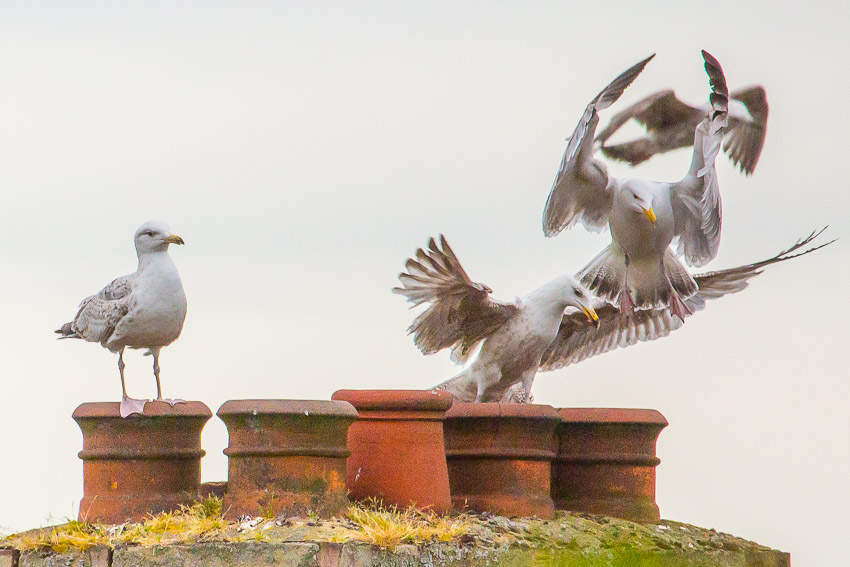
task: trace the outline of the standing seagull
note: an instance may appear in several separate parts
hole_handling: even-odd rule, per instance
[[[453,358],[458,362],[465,362],[479,343],[484,342],[475,361],[458,376],[467,376],[470,389],[469,398],[477,402],[499,401],[512,385],[519,384],[528,394],[542,357],[556,337],[565,311],[569,308],[583,314],[589,321],[599,322],[591,303],[593,297],[570,275],[560,276],[513,303],[500,302],[490,298],[491,288],[471,281],[444,237],[440,236],[440,247],[432,237],[427,249],[417,249],[416,258],[406,261],[407,273],[400,274],[401,288],[394,288],[392,292],[404,295],[414,306],[427,302],[431,305],[416,318],[408,331],[414,335],[414,342],[424,354],[431,354],[451,346]]]
[[[673,90],[663,90],[648,96],[616,115],[596,138],[602,152],[607,158],[629,162],[633,167],[656,154],[694,145],[694,130],[710,110],[709,106],[697,107],[686,104],[677,98]],[[757,163],[765,140],[768,112],[768,105],[764,88],[760,86],[752,86],[730,93],[730,98],[742,104],[729,109],[729,120],[723,147],[731,160],[746,175],[752,174]],[[607,140],[631,118],[645,127],[646,135],[631,141],[613,145],[605,145]]]
[[[721,67],[714,57],[702,51],[712,91],[710,97],[712,110],[695,129],[693,158],[688,172],[680,182],[668,183],[634,179],[618,179],[609,175],[604,164],[593,158],[593,135],[599,120],[598,110],[606,108],[618,99],[654,55],[625,71],[590,102],[570,139],[544,211],[543,226],[545,235],[551,237],[579,221],[592,230],[602,230],[607,224],[612,236],[612,243],[578,274],[582,282],[599,296],[619,305],[623,313],[632,314],[634,308],[642,309],[669,306],[673,314],[683,320],[690,311],[684,301],[698,291],[696,284],[676,256],[684,254],[685,262],[700,267],[715,257],[719,247],[721,220],[721,203],[714,164],[727,122],[728,93]],[[675,255],[670,245],[674,238],[678,239],[678,248]]]
[[[181,237],[171,234],[168,226],[160,222],[148,221],[135,232],[134,241],[138,259],[138,268],[135,273],[115,279],[98,293],[83,300],[73,321],[65,324],[57,332],[64,338],[80,338],[90,342],[98,342],[104,347],[119,354],[118,363],[122,386],[121,416],[126,417],[134,413],[144,413],[145,400],[129,398],[125,387],[123,353],[125,348],[146,349],[153,357],[153,367],[157,388],[157,400],[171,404],[186,403],[181,400],[163,399],[161,389],[158,358],[161,348],[168,345],[179,337],[185,320],[187,305],[179,273],[168,253],[169,244],[185,244]]]

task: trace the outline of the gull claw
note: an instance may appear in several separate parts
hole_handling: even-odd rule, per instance
[[[146,399],[135,399],[127,397],[123,397],[120,406],[120,414],[123,419],[135,413],[142,415],[144,415],[144,410],[145,404],[149,401]]]
[[[153,401],[157,401],[167,403],[173,407],[178,404],[183,404],[187,403],[185,400],[181,399],[175,399],[157,398],[157,399]]]

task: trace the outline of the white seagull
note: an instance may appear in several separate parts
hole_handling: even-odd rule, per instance
[[[694,130],[710,110],[709,106],[694,107],[678,99],[673,90],[663,90],[647,96],[613,117],[609,123],[595,138],[601,145],[600,149],[607,158],[629,162],[632,166],[639,164],[656,154],[694,145]],[[728,153],[730,159],[746,175],[752,174],[760,156],[766,135],[768,105],[764,88],[757,85],[734,91],[728,97],[742,104],[730,105],[728,123],[724,139],[723,150]],[[646,135],[637,139],[613,145],[606,145],[607,140],[632,118],[646,129]]]
[[[104,347],[119,354],[118,363],[122,387],[121,417],[126,417],[134,413],[144,413],[145,400],[133,399],[128,396],[125,384],[123,354],[125,348],[146,349],[153,357],[153,369],[156,380],[157,400],[171,404],[184,403],[183,400],[164,399],[161,392],[159,358],[160,349],[179,338],[186,315],[187,303],[178,271],[168,253],[169,244],[184,244],[183,239],[171,233],[168,226],[160,222],[150,221],[139,227],[133,238],[138,258],[138,268],[135,273],[115,279],[98,293],[83,300],[74,319],[56,331],[64,338],[79,338],[91,342],[98,342]]]
[[[556,337],[566,309],[580,313],[590,322],[597,322],[598,318],[591,304],[592,297],[586,289],[570,275],[560,276],[512,303],[496,301],[490,298],[491,288],[471,281],[444,237],[440,235],[440,246],[431,238],[427,249],[418,248],[415,259],[408,259],[405,265],[407,272],[398,275],[403,287],[393,288],[393,292],[403,295],[415,306],[424,303],[430,303],[429,307],[415,319],[408,331],[414,335],[414,342],[425,355],[450,347],[455,361],[465,362],[479,343],[483,343],[476,359],[460,374],[468,379],[469,391],[462,397],[478,402],[499,401],[512,385],[519,384],[528,394],[542,357]]]
[[[543,217],[544,234],[550,237],[580,221],[590,230],[601,230],[608,225],[613,241],[578,274],[579,279],[598,296],[619,304],[622,312],[630,314],[633,310],[669,306],[673,314],[683,320],[689,312],[685,300],[697,291],[696,284],[676,256],[681,254],[689,265],[702,266],[716,256],[719,246],[721,222],[721,203],[714,164],[727,122],[728,93],[720,64],[704,50],[703,56],[712,91],[710,97],[712,110],[697,126],[694,133],[694,153],[689,171],[682,180],[672,183],[632,179],[618,179],[608,174],[605,164],[593,158],[593,134],[599,120],[598,111],[609,106],[616,101],[654,55],[625,71],[590,102],[569,141],[557,176],[547,201]],[[677,238],[678,246],[675,253],[669,246]]]
[[[681,318],[671,315],[669,308],[654,308],[635,312],[631,317],[625,317],[615,305],[597,300],[594,305],[599,318],[597,324],[591,325],[576,311],[566,312],[563,317],[556,338],[544,352],[539,365],[539,371],[552,371],[615,349],[661,338],[683,326]],[[823,229],[797,241],[793,246],[766,260],[733,268],[694,275],[699,290],[685,301],[691,314],[703,309],[708,301],[741,291],[747,287],[751,278],[760,274],[766,266],[781,262],[807,254],[831,244],[835,240],[798,252],[822,234]],[[471,401],[470,392],[474,391],[475,383],[471,376],[463,374],[437,387],[449,391],[462,401]],[[503,397],[503,401],[527,402],[531,400],[527,391],[518,385],[511,388]]]

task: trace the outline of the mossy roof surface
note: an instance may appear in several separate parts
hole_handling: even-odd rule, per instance
[[[770,549],[755,543],[710,529],[664,520],[656,524],[641,524],[603,516],[558,511],[554,519],[510,518],[486,514],[464,514],[441,516],[409,510],[401,511],[354,505],[345,517],[326,519],[303,517],[277,518],[243,518],[238,521],[224,521],[216,507],[197,504],[181,512],[155,516],[142,523],[109,526],[76,522],[11,535],[0,541],[0,546],[22,550],[50,548],[59,553],[69,550],[84,550],[90,547],[159,546],[222,542],[261,542],[266,543],[303,542],[363,542],[389,549],[405,544],[423,544],[437,542],[453,542],[461,546],[502,547],[561,548],[590,551],[607,549],[645,551],[661,550],[750,552]]]

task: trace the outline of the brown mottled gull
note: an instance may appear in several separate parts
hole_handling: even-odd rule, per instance
[[[450,390],[452,394],[465,400],[478,402],[499,401],[511,386],[517,384],[528,393],[542,357],[557,335],[564,313],[568,309],[582,315],[592,322],[598,318],[591,304],[592,296],[570,275],[560,276],[512,303],[500,302],[490,298],[491,289],[470,279],[444,237],[440,236],[439,247],[432,237],[427,248],[417,250],[416,258],[407,260],[406,271],[398,276],[403,286],[392,291],[406,297],[414,306],[429,302],[429,307],[415,319],[409,330],[414,336],[414,342],[425,355],[450,347],[455,362],[465,362],[480,343],[481,347],[475,360],[461,373],[469,387],[462,395]]]
[[[710,106],[695,107],[683,102],[676,97],[673,90],[664,90],[649,95],[613,117],[607,126],[595,138],[601,145],[600,149],[605,156],[611,159],[625,161],[634,166],[657,154],[694,145],[694,130],[710,110]],[[742,104],[730,107],[723,149],[746,176],[752,174],[758,161],[765,139],[768,114],[768,105],[764,88],[760,86],[751,86],[730,93],[729,98]],[[646,129],[646,135],[630,141],[612,145],[606,145],[607,140],[627,122],[633,119]]]
[[[178,271],[168,253],[169,244],[184,244],[183,239],[170,233],[169,227],[161,222],[151,221],[141,226],[133,236],[138,258],[137,272],[116,279],[96,294],[83,300],[74,319],[56,331],[64,338],[79,338],[91,342],[98,342],[104,347],[119,354],[118,363],[122,386],[121,416],[126,417],[134,413],[143,413],[146,400],[131,399],[127,394],[124,376],[123,352],[125,348],[146,349],[153,357],[153,368],[157,389],[157,400],[174,404],[184,402],[180,400],[163,399],[161,392],[159,358],[160,349],[179,338],[186,315],[187,303]]]

